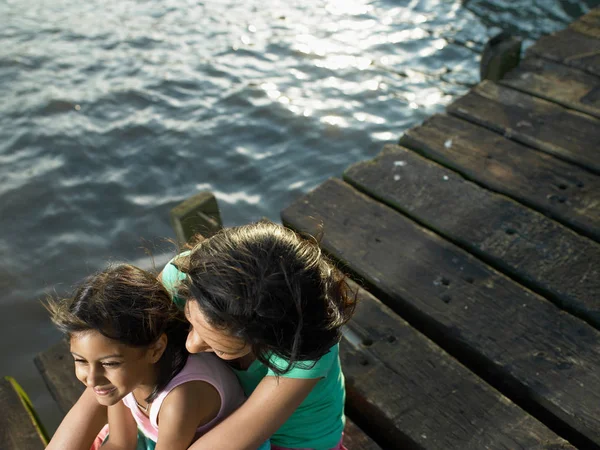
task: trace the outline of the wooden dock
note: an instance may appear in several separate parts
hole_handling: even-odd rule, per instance
[[[387,145],[374,159],[350,166],[341,179],[332,178],[282,211],[282,223],[298,231],[324,235],[321,245],[355,281],[360,302],[356,314],[344,333],[341,355],[347,386],[347,446],[349,450],[406,449],[432,450],[465,449],[600,449],[600,11],[599,7],[558,33],[541,38],[528,52],[521,64],[498,83],[482,82],[440,114],[405,132],[397,145]],[[66,343],[59,343],[37,356],[36,363],[63,413],[69,409],[84,387],[75,379]],[[12,444],[1,448],[44,448],[31,443],[34,432],[11,433]],[[25,447],[14,440],[14,435],[29,439]]]
[[[322,247],[361,284],[359,309],[346,334],[342,355],[348,390],[348,415],[383,448],[437,449],[600,449],[600,149],[600,7],[558,33],[540,39],[528,52],[521,64],[498,83],[484,81],[449,106],[446,111],[405,132],[397,145],[387,145],[374,159],[350,166],[341,179],[330,179],[282,212],[283,223],[301,232],[323,233]]]

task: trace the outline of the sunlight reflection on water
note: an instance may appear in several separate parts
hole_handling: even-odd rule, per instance
[[[0,4],[0,155],[0,242],[3,297],[0,303],[0,327],[17,345],[0,344],[0,360],[5,373],[18,377],[52,430],[59,417],[32,363],[33,355],[58,338],[38,300],[55,287],[62,292],[83,276],[102,267],[108,259],[140,261],[148,242],[155,253],[174,251],[160,240],[172,235],[167,213],[174,205],[200,190],[212,190],[219,200],[225,225],[237,224],[264,217],[279,220],[279,211],[293,200],[356,161],[374,157],[385,143],[396,142],[403,131],[435,113],[478,81],[478,55],[487,39],[502,27],[526,37],[526,46],[539,36],[561,28],[588,9],[591,3],[551,0],[546,2],[471,0],[466,1],[414,0],[405,2],[353,0],[265,1],[127,0],[53,1],[7,0]]]

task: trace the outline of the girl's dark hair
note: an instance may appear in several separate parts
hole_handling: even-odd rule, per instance
[[[168,383],[185,365],[188,355],[185,344],[189,326],[182,311],[175,306],[168,293],[155,275],[130,265],[123,264],[111,267],[87,278],[76,290],[72,297],[59,300],[49,299],[45,307],[49,310],[53,322],[59,330],[69,336],[76,333],[94,330],[109,338],[129,346],[142,348],[150,346],[165,332],[167,338],[167,346],[158,363],[158,374],[157,385],[146,401],[151,402]]]
[[[316,361],[341,339],[341,328],[350,318],[354,310],[355,297],[351,296],[344,277],[323,254],[315,241],[303,238],[288,228],[266,221],[225,229],[193,246],[188,257],[183,257],[180,269],[189,274],[178,292],[181,297],[195,301],[209,324],[243,340],[250,345],[256,358],[277,374],[286,373],[297,361]],[[288,361],[288,367],[279,367],[268,361],[272,353]]]

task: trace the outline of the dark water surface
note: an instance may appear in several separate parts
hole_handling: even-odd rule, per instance
[[[59,339],[39,301],[50,292],[65,293],[76,281],[112,260],[138,261],[145,256],[145,246],[160,255],[174,250],[162,240],[173,236],[168,217],[169,210],[190,195],[207,188],[217,194],[226,226],[267,217],[279,222],[279,211],[330,176],[339,176],[350,163],[374,157],[385,143],[396,142],[401,133],[444,107],[478,81],[478,57],[488,37],[503,29],[522,35],[527,46],[541,35],[556,31],[598,4],[598,0],[388,1],[345,0],[145,1],[107,0],[0,0],[0,289],[0,375],[14,375],[28,391],[51,432],[60,418],[33,364],[33,356]]]

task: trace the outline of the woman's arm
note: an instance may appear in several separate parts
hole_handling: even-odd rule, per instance
[[[190,447],[190,450],[256,450],[288,419],[317,384],[321,378],[309,379],[290,378],[267,376],[262,380],[248,399],[242,406],[220,424],[204,435]]]
[[[81,396],[65,417],[54,434],[45,450],[89,450],[99,432],[107,422],[107,407],[99,404],[92,389],[86,388]]]
[[[102,450],[135,450],[137,446],[137,425],[129,408],[121,400],[117,404],[108,407],[108,413],[109,435],[108,441],[102,446]]]
[[[218,414],[221,408],[221,399],[220,395],[214,386],[206,382],[200,381],[191,381],[176,387],[168,394],[161,406],[158,417],[158,426],[159,430],[157,446],[155,450],[186,450],[194,440],[197,428],[211,422]]]

